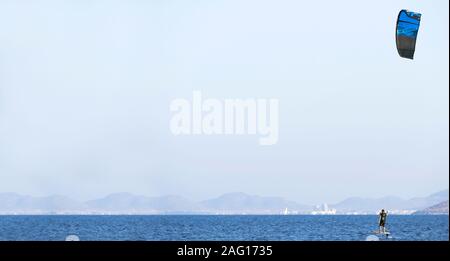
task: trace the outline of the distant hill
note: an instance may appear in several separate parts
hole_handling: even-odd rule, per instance
[[[382,209],[402,211],[408,211],[413,212],[439,203],[449,199],[449,191],[448,189],[430,195],[425,197],[418,197],[410,199],[404,199],[397,197],[392,196],[374,199],[375,198],[365,198],[355,197],[349,198],[340,202],[336,204],[331,205],[331,207],[337,209],[338,213],[342,213],[357,212],[374,213]]]
[[[0,213],[5,214],[48,214],[55,213],[76,212],[83,211],[86,207],[84,203],[80,202],[74,200],[64,196],[56,195],[44,197],[36,197],[21,195],[14,193],[0,193]]]
[[[449,200],[449,191],[448,189],[430,195],[426,197],[418,198],[413,198],[407,201],[407,204],[406,204],[409,208],[418,210],[421,209],[435,205],[444,201]]]
[[[216,213],[229,214],[238,213],[257,214],[255,213],[264,214],[280,214],[287,208],[289,211],[299,213],[305,213],[312,210],[313,207],[296,203],[296,202],[287,200],[280,197],[263,197],[237,192],[239,193],[229,193],[210,200],[202,201],[201,204],[204,208]]]
[[[374,213],[379,210],[384,208],[385,209],[398,209],[399,207],[404,208],[404,200],[398,197],[369,198],[351,197],[340,202],[336,204],[331,205],[331,207],[336,209],[338,212],[342,213],[355,212]]]
[[[190,201],[190,200],[180,196],[171,196],[173,195],[158,197],[148,197],[130,194],[131,193],[114,193],[116,194],[111,194],[103,198],[85,202],[90,212],[115,213],[128,213],[145,214],[168,213],[176,212],[179,213],[204,212],[198,203]]]
[[[423,215],[449,215],[449,202],[448,200],[432,206],[416,212],[412,214]]]

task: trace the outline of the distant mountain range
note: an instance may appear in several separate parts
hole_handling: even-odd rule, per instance
[[[449,215],[449,200],[447,200],[445,201],[440,203],[424,209],[416,212],[412,214],[427,215]]]
[[[403,199],[396,197],[387,197],[376,199],[354,197],[326,207],[326,211],[322,211],[325,205],[319,207],[301,204],[278,197],[265,197],[240,193],[228,193],[215,198],[198,202],[190,200],[184,197],[173,195],[158,197],[151,197],[135,195],[128,193],[115,193],[102,198],[82,202],[63,196],[36,197],[20,195],[15,193],[0,193],[0,214],[312,214],[316,213],[359,214],[373,214],[383,208],[388,210],[392,213],[407,214],[422,210],[448,200],[449,194],[448,189],[426,197],[407,199]],[[330,209],[335,209],[331,212],[326,212]],[[447,214],[448,212],[448,201],[447,203]]]
[[[449,191],[448,189],[430,195],[426,197],[419,197],[408,199],[404,199],[397,197],[392,196],[380,198],[363,198],[355,197],[349,198],[340,202],[336,204],[331,205],[331,207],[337,209],[340,213],[359,212],[369,213],[383,209],[392,210],[406,213],[410,212],[411,213],[431,206],[442,202],[449,199]]]
[[[159,197],[150,197],[135,195],[128,193],[114,193],[102,198],[83,202],[78,202],[67,197],[61,196],[37,197],[25,196],[13,193],[0,193],[0,214],[195,214],[279,214],[287,208],[298,213],[307,213],[313,207],[304,205],[278,197],[265,197],[249,195],[244,193],[229,193],[212,199],[199,202],[192,201],[184,197],[172,195]]]
[[[265,197],[249,195],[244,193],[228,193],[216,198],[200,202],[200,203],[205,209],[215,213],[228,214],[242,213],[251,214],[277,214],[284,213],[285,209],[299,213],[308,213],[312,208],[311,206],[299,204],[293,201],[286,200],[280,197]]]

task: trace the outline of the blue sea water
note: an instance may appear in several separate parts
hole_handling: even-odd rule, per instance
[[[179,215],[161,215],[139,216],[126,215],[110,216],[88,216],[53,215],[45,216],[38,215],[34,216],[0,216],[0,240],[21,240],[44,241],[53,240],[60,241],[65,240],[67,235],[76,235],[82,240],[130,240],[134,241],[153,240],[161,241],[180,240],[262,240],[288,241],[293,240],[299,241],[308,240],[357,241],[364,240],[376,230],[378,217],[369,215],[359,216],[307,216],[297,215],[261,216],[241,215],[237,216]],[[406,216],[390,215],[387,224],[387,228],[391,233],[392,237],[386,240],[412,241],[416,240],[449,241],[449,216],[422,216],[418,215]]]

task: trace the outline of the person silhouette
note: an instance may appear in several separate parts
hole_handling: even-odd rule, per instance
[[[383,208],[379,214],[379,233],[386,234],[386,230],[385,228],[387,216],[387,210],[386,212]]]

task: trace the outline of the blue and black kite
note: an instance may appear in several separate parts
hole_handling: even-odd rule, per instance
[[[420,13],[411,12],[406,10],[401,10],[398,16],[396,31],[396,39],[397,49],[400,56],[405,58],[412,59],[414,58],[414,54],[415,50],[417,36],[420,24],[421,17]]]

